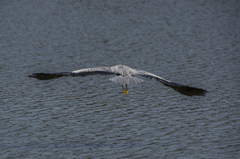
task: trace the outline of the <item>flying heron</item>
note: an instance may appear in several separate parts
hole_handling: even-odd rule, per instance
[[[30,75],[29,76],[29,77],[33,77],[38,79],[41,80],[47,80],[57,78],[64,76],[77,76],[98,75],[116,75],[108,80],[121,84],[122,86],[123,93],[128,94],[128,85],[132,84],[136,84],[145,81],[135,76],[138,76],[143,77],[155,80],[167,86],[184,95],[189,96],[195,96],[193,95],[200,96],[204,96],[207,92],[206,90],[199,88],[192,87],[172,82],[163,78],[148,72],[141,70],[134,69],[124,65],[115,65],[117,66],[107,67],[98,67],[82,69],[68,72],[48,73],[34,73]]]

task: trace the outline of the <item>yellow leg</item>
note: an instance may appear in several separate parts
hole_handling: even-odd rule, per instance
[[[128,89],[126,84],[126,89],[125,94],[128,94]]]
[[[123,89],[123,93],[126,93],[126,91],[127,90]]]

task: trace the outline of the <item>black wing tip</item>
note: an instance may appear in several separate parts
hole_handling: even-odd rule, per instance
[[[28,77],[32,77],[40,80],[48,80],[61,77],[64,76],[68,76],[66,72],[61,72],[63,73],[33,73],[29,75],[28,76]]]
[[[44,73],[33,73],[27,76],[30,77],[35,78],[41,80],[45,80],[52,79],[48,77],[48,74]]]
[[[185,86],[187,87],[183,87],[176,89],[175,90],[184,95],[189,96],[205,96],[208,91],[200,88],[191,87]]]
[[[172,88],[173,89],[178,92],[184,95],[189,96],[205,96],[208,91],[200,88],[192,87],[176,83],[170,82],[171,83],[167,82],[169,83],[162,83],[165,85]]]
[[[32,74],[30,75],[27,76],[29,77],[34,77],[34,75]]]
[[[209,92],[207,90],[203,90],[202,88],[202,96],[204,96]]]
[[[29,75],[28,76],[28,77],[32,77],[36,78],[40,76],[44,76],[46,74],[44,73],[33,73]]]

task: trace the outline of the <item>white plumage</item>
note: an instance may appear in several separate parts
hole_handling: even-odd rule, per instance
[[[80,76],[95,75],[99,74],[100,75],[116,75],[108,80],[121,84],[124,93],[128,94],[128,90],[127,86],[131,84],[136,84],[145,81],[141,79],[134,76],[138,76],[155,80],[162,83],[167,86],[182,94],[189,96],[193,96],[195,95],[200,96],[204,96],[207,92],[206,90],[199,88],[192,87],[172,82],[163,78],[148,72],[141,70],[133,69],[127,66],[123,65],[115,65],[117,66],[107,67],[99,67],[82,69],[68,72],[50,73],[34,73],[31,75],[29,75],[29,77],[33,77],[42,80],[47,80],[64,76]]]

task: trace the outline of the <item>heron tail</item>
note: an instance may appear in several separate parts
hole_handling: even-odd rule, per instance
[[[112,78],[108,79],[111,81],[118,83],[122,85],[126,85],[135,84],[145,81],[141,79],[136,77],[130,76],[123,76],[119,75],[121,76],[116,76]]]

